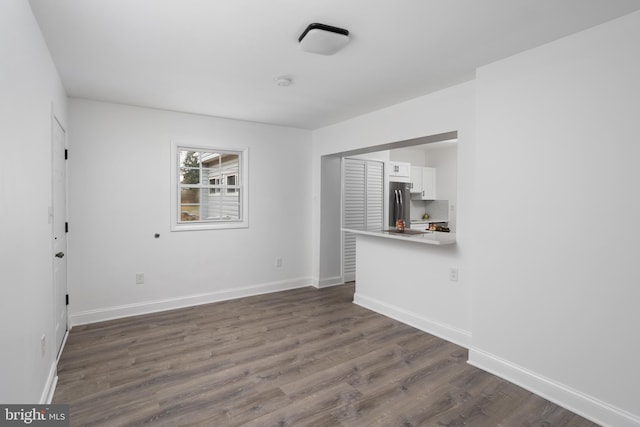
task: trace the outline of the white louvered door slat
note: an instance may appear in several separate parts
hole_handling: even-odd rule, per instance
[[[365,226],[365,206],[366,202],[365,193],[365,164],[362,160],[343,159],[343,228],[363,229]],[[350,281],[355,279],[355,235],[348,233],[343,233],[343,276],[345,281]]]
[[[383,226],[383,173],[384,171],[382,162],[372,161],[368,161],[366,169],[366,229],[370,231],[377,231],[382,230]]]
[[[343,159],[343,178],[342,227],[363,230],[381,230],[383,225],[383,177],[384,167],[382,162],[353,159]],[[356,259],[355,236],[351,233],[343,233],[343,281],[355,280]]]

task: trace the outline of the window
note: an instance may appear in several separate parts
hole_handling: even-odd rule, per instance
[[[248,202],[247,176],[248,152],[207,146],[174,143],[172,147],[172,231],[225,228],[243,228],[248,226],[247,206]]]
[[[229,175],[226,177],[227,185],[227,192],[230,193],[236,193],[237,189],[236,185],[238,174],[233,174],[235,175]]]
[[[210,194],[220,193],[220,178],[210,178],[209,181],[211,187],[209,190]]]

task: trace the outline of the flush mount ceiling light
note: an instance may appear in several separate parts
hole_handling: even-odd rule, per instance
[[[311,23],[298,38],[300,48],[304,51],[324,55],[332,55],[346,45],[349,41],[349,34],[348,30],[319,23]]]

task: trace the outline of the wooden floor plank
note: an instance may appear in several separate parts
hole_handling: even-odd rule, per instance
[[[75,327],[71,331],[58,366],[59,379],[53,402],[70,404],[71,426],[242,426],[483,426],[590,427],[594,424],[531,393],[466,363],[467,351],[463,348],[353,304],[354,285],[350,284],[324,289],[306,288]]]

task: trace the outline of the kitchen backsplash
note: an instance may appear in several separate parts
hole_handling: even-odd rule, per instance
[[[411,220],[421,220],[422,216],[425,212],[429,214],[430,219],[435,219],[447,221],[448,220],[449,204],[449,200],[433,200],[427,201],[411,200]]]

